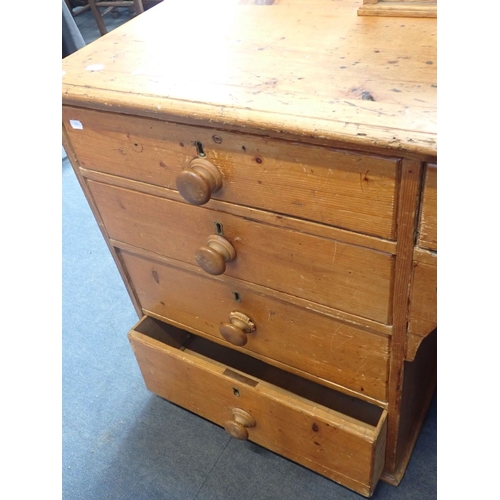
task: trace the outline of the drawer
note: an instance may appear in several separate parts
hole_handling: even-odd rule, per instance
[[[429,252],[418,250],[414,254],[413,270],[409,314],[409,321],[408,328],[409,332],[422,336],[428,335],[437,325],[437,256]]]
[[[426,167],[420,219],[418,245],[423,248],[437,251],[437,166],[434,164],[427,164]]]
[[[206,267],[207,238],[215,233],[215,223],[235,252],[234,259],[224,264],[223,270],[226,275],[300,297],[334,308],[388,324],[391,320],[391,286],[393,274],[393,256],[380,252],[251,220],[246,218],[195,206],[135,191],[88,180],[88,186],[100,212],[110,238],[172,258],[196,265],[200,262]],[[201,254],[201,259],[194,258]]]
[[[63,120],[80,165],[88,169],[95,170],[169,188],[176,189],[179,176],[199,154],[212,163],[221,175],[221,186],[210,194],[215,199],[290,215],[388,239],[395,239],[395,217],[399,159],[343,151],[274,139],[169,123],[156,120],[74,108],[63,107]]]
[[[326,316],[309,311],[251,291],[223,280],[211,278],[185,271],[121,250],[120,258],[131,281],[144,313],[162,317],[184,328],[212,336],[223,342],[229,341],[228,346],[236,345],[260,356],[283,363],[293,372],[297,369],[380,401],[387,401],[386,388],[388,369],[389,336],[372,334]]]
[[[243,354],[195,336],[145,316],[129,333],[129,338],[147,387],[152,392],[225,428],[230,435],[238,439],[248,439],[305,466],[366,496],[371,496],[383,469],[386,433],[386,410],[339,393],[266,364]]]

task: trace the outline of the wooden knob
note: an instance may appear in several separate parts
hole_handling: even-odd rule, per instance
[[[199,248],[195,254],[195,258],[199,266],[208,273],[214,275],[219,275],[224,273],[226,268],[226,262],[230,262],[236,258],[236,254],[232,245],[224,238],[218,235],[210,235],[207,239],[207,245]]]
[[[244,346],[247,342],[247,334],[255,331],[255,324],[251,321],[249,317],[242,313],[238,312],[230,312],[230,323],[224,323],[221,325],[219,330],[223,338],[227,341],[237,346]]]
[[[234,438],[241,440],[247,440],[249,435],[247,428],[254,427],[256,423],[255,419],[249,413],[244,410],[235,407],[232,411],[233,416],[233,420],[225,421],[224,426],[225,430]]]
[[[200,158],[195,158],[190,162],[189,166],[183,169],[178,175],[176,181],[177,188],[183,198],[189,203],[195,205],[202,205],[206,203],[210,200],[212,193],[216,191],[222,187],[222,176],[219,170],[210,161]]]

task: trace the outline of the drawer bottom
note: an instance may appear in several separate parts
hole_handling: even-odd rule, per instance
[[[385,410],[284,371],[242,353],[211,342],[149,317],[145,316],[129,333],[129,338],[148,389],[160,396],[224,427],[231,436],[240,439],[248,439],[325,476],[365,496],[371,496],[383,470],[384,462],[387,414]]]

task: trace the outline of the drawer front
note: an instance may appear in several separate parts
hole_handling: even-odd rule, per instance
[[[384,410],[354,399],[277,369],[242,354],[189,334],[146,317],[128,334],[148,390],[224,427],[233,437],[250,440],[322,474],[366,496],[371,495],[383,469],[386,428],[386,414]]]
[[[175,259],[196,265],[195,254],[200,248],[206,246],[207,237],[213,234],[216,221],[221,224],[225,238],[235,250],[236,257],[225,265],[225,275],[254,283],[387,324],[391,322],[391,303],[390,296],[393,271],[393,256],[384,253],[320,237],[257,222],[240,217],[109,185],[88,180],[88,185],[102,217],[109,236],[113,239]]]
[[[437,251],[437,166],[434,164],[427,164],[426,168],[422,202],[418,242],[418,246],[432,250]]]
[[[91,169],[169,188],[175,189],[178,175],[200,151],[194,144],[200,143],[206,159],[215,165],[222,175],[222,187],[212,194],[213,198],[233,203],[272,211],[389,239],[395,239],[395,223],[398,159],[351,153],[285,141],[168,123],[150,119],[65,107],[63,111],[63,120],[81,166]]]
[[[220,329],[222,325],[231,325],[230,316],[239,313],[249,318],[255,330],[243,335],[245,349],[342,386],[371,398],[385,401],[388,366],[389,337],[368,333],[328,317],[251,292],[242,287],[237,288],[223,281],[184,271],[120,250],[121,259],[133,285],[144,313],[152,313],[187,328],[213,336],[224,342]]]
[[[410,303],[408,331],[421,336],[426,336],[437,327],[437,256],[431,255],[426,258],[435,262],[423,262],[416,259],[413,263],[413,274]]]

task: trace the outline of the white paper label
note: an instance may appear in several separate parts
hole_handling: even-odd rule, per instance
[[[83,127],[82,123],[78,120],[69,120],[70,124],[73,129],[77,129],[82,130],[83,128]]]

